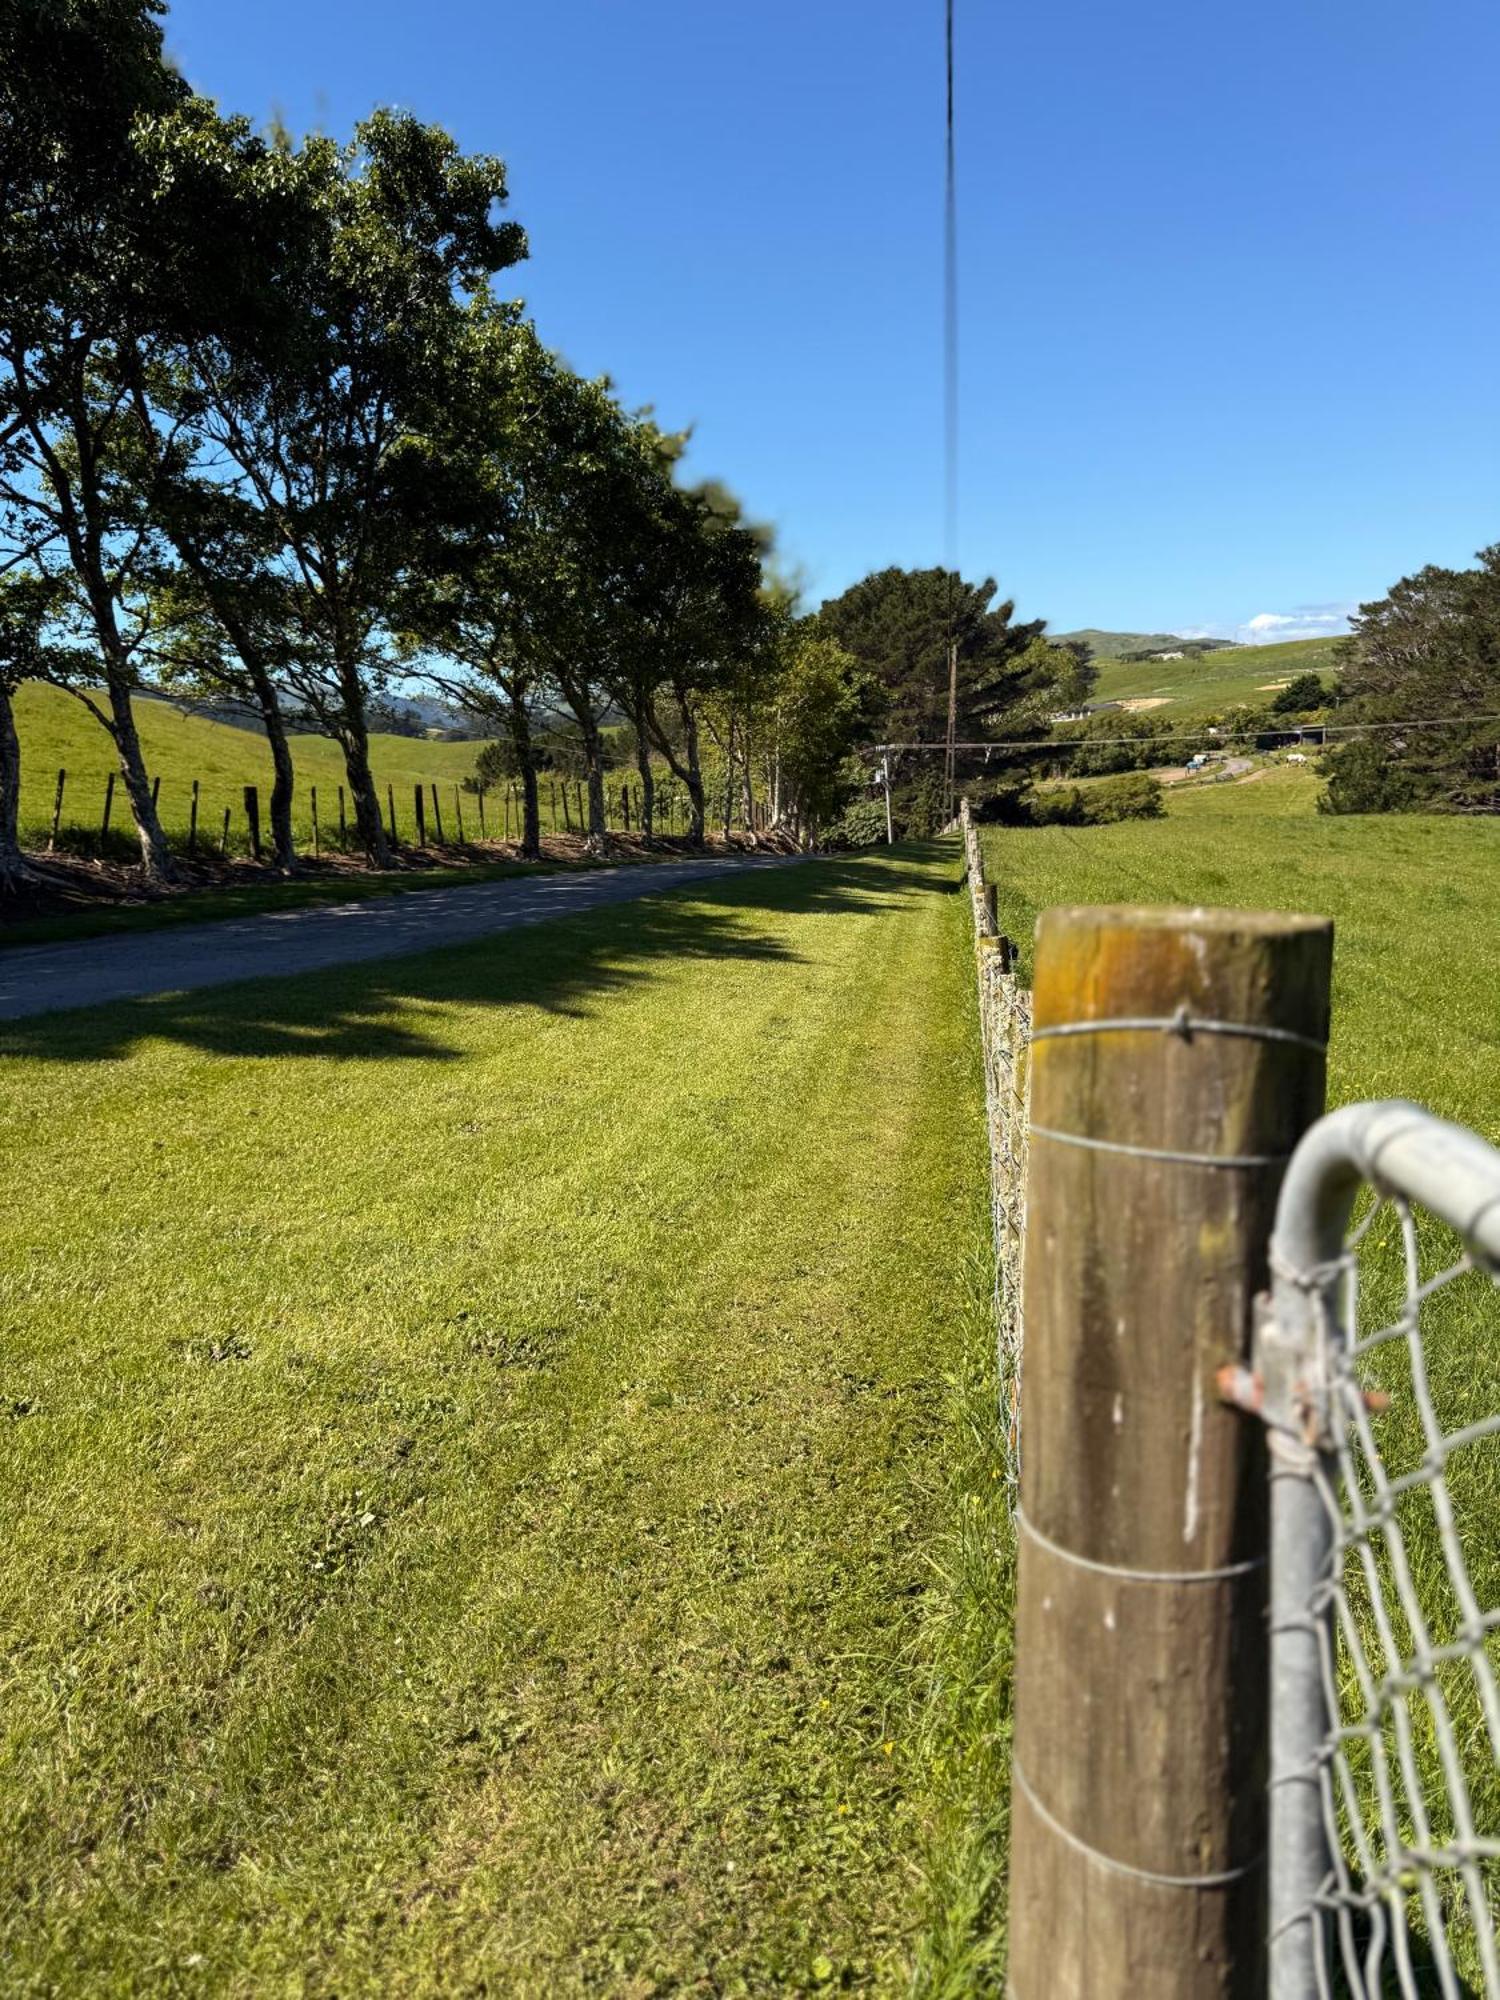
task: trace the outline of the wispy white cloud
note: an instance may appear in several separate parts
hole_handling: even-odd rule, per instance
[[[1242,643],[1259,644],[1340,635],[1348,630],[1349,619],[1358,607],[1354,602],[1303,606],[1286,613],[1265,611],[1257,614],[1236,629],[1235,635]]]

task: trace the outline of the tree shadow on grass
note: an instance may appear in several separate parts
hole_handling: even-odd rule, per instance
[[[635,900],[578,910],[473,941],[301,974],[262,978],[0,1024],[0,1054],[84,1063],[123,1058],[143,1042],[164,1040],[223,1057],[450,1060],[464,1053],[443,1037],[442,1011],[450,1008],[527,1007],[581,1016],[612,996],[661,977],[669,965],[694,960],[802,962],[774,930],[754,926],[747,917],[871,913],[896,908],[914,893],[951,893],[951,850],[914,844],[886,855],[711,876]]]

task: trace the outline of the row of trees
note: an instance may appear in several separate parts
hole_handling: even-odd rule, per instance
[[[340,743],[361,848],[377,864],[389,851],[368,750],[372,715],[419,680],[505,735],[524,786],[524,850],[539,852],[535,733],[565,714],[582,744],[593,836],[604,836],[603,730],[622,716],[631,724],[649,833],[658,763],[681,781],[698,838],[708,815],[704,739],[739,792],[765,785],[777,821],[804,835],[834,805],[841,760],[874,711],[868,676],[766,580],[765,541],[722,489],[679,480],[682,442],[569,370],[494,283],[526,253],[498,159],[463,154],[442,130],[384,111],[362,123],[352,144],[259,133],[195,95],[164,60],[157,0],[13,0],[0,21],[0,879],[26,873],[18,835],[20,752],[10,696],[27,677],[68,688],[111,737],[149,880],[173,875],[139,740],[132,698],[144,687],[250,708],[264,730],[273,765],[269,820],[276,861],[292,865],[293,737],[311,726]]]

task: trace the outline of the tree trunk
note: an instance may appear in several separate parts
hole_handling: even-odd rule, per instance
[[[585,680],[573,680],[559,675],[558,685],[579,726],[585,761],[588,804],[586,847],[593,854],[603,854],[607,841],[607,826],[602,755],[602,738],[594,706],[593,687]]]
[[[26,861],[19,842],[19,818],[21,763],[20,745],[12,708],[12,689],[0,679],[0,892],[13,891],[23,884],[36,879],[36,872]]]
[[[588,844],[591,850],[603,852],[607,834],[607,824],[601,734],[590,709],[580,719],[585,756],[588,805]]]
[[[684,748],[688,752],[684,781],[688,789],[690,817],[689,838],[693,844],[703,845],[706,834],[706,803],[701,764],[700,744],[697,718],[685,695],[679,693],[678,700],[684,727]]]
[[[117,750],[121,775],[139,839],[143,869],[148,882],[160,886],[174,881],[176,873],[154,801],[133,711],[130,678],[105,660],[105,679],[111,718],[110,731]]]
[[[520,852],[523,859],[538,860],[542,857],[540,825],[538,780],[530,719],[523,696],[513,692],[508,697],[507,714],[508,728],[522,783],[522,832]]]
[[[638,706],[632,717],[636,743],[636,763],[641,785],[641,826],[645,840],[649,843],[653,839],[655,808],[654,775],[651,763],[650,748],[644,709]]]
[[[652,704],[648,703],[645,714],[650,737],[667,761],[675,777],[686,789],[689,799],[689,839],[695,844],[702,844],[705,836],[706,808],[702,776],[697,720],[685,691],[679,689],[674,691],[683,724],[685,763],[663,728]]]
[[[349,788],[354,805],[356,829],[365,857],[375,867],[389,866],[390,851],[370,762],[364,690],[356,667],[341,667],[339,676],[342,712],[340,736]]]
[[[250,670],[273,762],[273,781],[270,797],[270,820],[274,863],[278,870],[289,873],[296,866],[296,853],[292,817],[295,776],[288,735],[275,686],[263,669],[253,665]]]

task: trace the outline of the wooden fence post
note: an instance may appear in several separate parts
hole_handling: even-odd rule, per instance
[[[390,838],[393,844],[398,842],[397,828],[393,784],[388,781],[388,830]]]
[[[48,847],[49,852],[55,851],[60,828],[60,823],[66,780],[66,771],[64,767],[58,771],[54,803]]]
[[[507,784],[504,793],[504,838],[508,841],[511,836],[512,802],[512,788]]]
[[[564,825],[564,831],[571,832],[572,826],[569,804],[569,797],[566,782],[564,782],[562,790]]]
[[[161,778],[159,774],[153,779],[151,791],[151,800],[153,811],[157,809],[161,784]]]
[[[455,783],[455,813],[458,843],[461,845],[465,844],[465,837],[462,813],[461,792],[459,785]]]
[[[101,845],[107,837],[109,831],[115,787],[115,773],[111,770],[107,774],[105,798],[102,815],[100,833]]]
[[[478,811],[480,827],[480,836],[482,841],[487,840],[486,811],[486,786],[480,785],[478,792]]]
[[[224,810],[221,844],[221,857],[227,858],[229,847],[231,824],[231,808],[226,806]]]
[[[341,783],[338,788],[339,836],[341,851],[347,852],[348,843],[347,836],[346,801],[345,788]]]
[[[247,820],[251,856],[257,862],[262,859],[261,829],[258,790],[254,785],[246,785],[243,792],[245,813]]]
[[[430,786],[434,826],[437,844],[441,846],[445,843],[438,789],[434,781]]]
[[[192,782],[190,806],[190,821],[188,843],[188,853],[196,854],[200,800],[200,782],[195,778]]]
[[[1266,1248],[1282,1166],[1299,1134],[1322,1110],[1332,933],[1325,919],[1229,911],[1072,908],[1047,911],[1038,922],[1031,1069],[1031,1138],[1024,1282],[1026,1322],[1012,1795],[1009,1982],[1016,2000],[1261,2000],[1265,1990],[1267,1480],[1263,1429],[1217,1400],[1216,1370],[1247,1355],[1253,1297],[1266,1281]]]
[[[311,812],[313,847],[315,859],[320,856],[320,835],[317,794],[317,788],[314,784],[310,789],[311,795]]]
[[[426,827],[423,785],[419,783],[414,786],[414,811],[417,833],[417,843],[420,848],[426,848]]]

